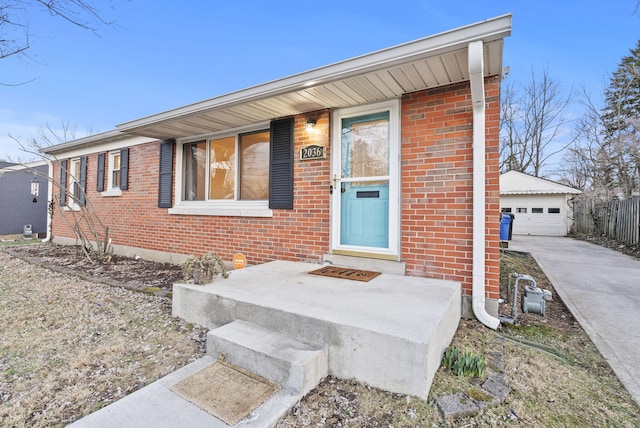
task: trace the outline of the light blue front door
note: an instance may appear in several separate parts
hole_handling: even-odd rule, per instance
[[[340,201],[340,244],[349,246],[385,248],[389,245],[389,111],[371,114],[341,119],[341,164],[339,181]]]

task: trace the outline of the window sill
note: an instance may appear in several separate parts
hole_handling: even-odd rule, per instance
[[[62,209],[64,211],[80,211],[81,209],[79,205],[75,204],[74,205],[68,206],[63,206]]]
[[[101,192],[101,196],[104,197],[117,197],[122,196],[122,191],[119,189],[112,189],[105,191]]]
[[[225,205],[207,205],[203,204],[193,205],[180,205],[169,209],[167,213],[175,215],[192,215],[215,216],[251,217],[273,217],[273,211],[269,209],[267,203],[257,203]]]

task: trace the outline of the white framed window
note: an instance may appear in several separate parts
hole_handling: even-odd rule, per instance
[[[105,153],[98,154],[97,159],[97,182],[96,189],[103,196],[121,196],[123,190],[128,190],[129,154],[129,148],[124,147],[118,150],[112,150]]]
[[[123,183],[122,180],[122,170],[123,166],[122,151],[120,150],[108,152],[108,170],[106,171],[107,177],[107,188],[100,193],[104,197],[121,196],[122,192],[121,187]],[[104,172],[104,158],[103,156],[102,166]]]
[[[108,178],[108,189],[111,190],[120,189],[121,179],[121,154],[120,150],[109,152],[108,167],[109,165]]]
[[[269,217],[273,215],[269,207],[269,173],[270,151],[270,132],[268,128],[261,127],[256,129],[244,129],[233,134],[218,134],[178,142],[176,165],[176,205],[168,211],[172,214],[254,216]]]
[[[84,190],[81,183],[82,171],[81,173],[82,164],[80,158],[75,158],[70,160],[69,171],[69,185],[68,189],[69,201],[68,205],[70,209],[78,210],[80,209],[81,201],[81,194]]]

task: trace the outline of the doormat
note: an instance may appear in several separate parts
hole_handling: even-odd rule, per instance
[[[278,391],[279,386],[259,376],[220,359],[170,387],[173,392],[221,420],[228,425],[233,426],[246,417],[269,398]]]
[[[366,282],[380,275],[380,272],[376,272],[363,270],[330,266],[326,266],[308,273],[323,276],[347,279],[355,280],[359,281]]]

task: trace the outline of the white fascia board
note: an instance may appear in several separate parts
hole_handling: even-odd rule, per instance
[[[47,164],[45,160],[41,160],[39,161],[35,161],[24,163],[12,165],[4,168],[0,168],[0,171],[7,172],[24,170],[25,169],[29,169],[46,165]]]
[[[157,139],[153,138],[134,136],[124,133],[118,130],[113,130],[85,137],[56,145],[47,147],[40,149],[40,152],[51,156],[62,155],[66,157],[72,157],[92,153],[98,151],[104,151],[113,150],[119,148],[129,147],[150,142],[157,141]]]
[[[540,189],[534,190],[516,190],[500,191],[500,195],[539,195],[550,194],[548,195],[555,194],[580,194],[583,192],[579,190],[567,187],[568,188],[563,190],[561,189],[548,189],[544,190]]]
[[[178,118],[186,117],[222,107],[226,107],[284,94],[298,90],[325,84],[408,62],[448,52],[466,48],[471,41],[481,40],[485,43],[508,37],[511,32],[511,14],[506,14],[489,20],[469,25],[346,60],[241,90],[132,121],[117,125],[117,129],[124,132]]]

